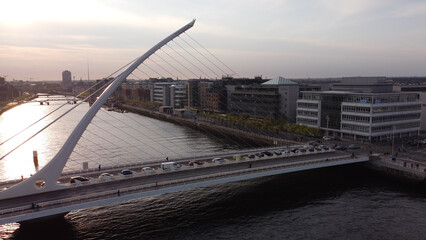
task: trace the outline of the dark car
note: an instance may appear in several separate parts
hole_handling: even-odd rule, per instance
[[[282,152],[280,151],[274,151],[274,154],[277,155],[282,155]]]
[[[264,157],[264,154],[261,152],[254,154],[258,157]]]
[[[250,158],[255,158],[255,155],[253,154],[248,154],[247,157]]]
[[[260,152],[263,154],[267,156],[273,156],[273,153],[272,153],[268,151],[263,151],[265,152]]]
[[[347,147],[342,145],[339,145],[335,147],[335,150],[347,150]]]
[[[122,170],[121,173],[123,175],[132,175],[133,173],[133,171],[126,169],[124,170]]]
[[[190,166],[199,166],[204,164],[204,162],[200,161],[191,161],[187,164]]]

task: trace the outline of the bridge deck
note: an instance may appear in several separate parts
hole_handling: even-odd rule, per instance
[[[179,171],[171,171],[157,170],[157,174],[146,174],[139,172],[132,177],[120,177],[115,181],[102,182],[96,179],[90,184],[79,186],[71,186],[67,189],[0,201],[0,224],[22,221],[64,213],[74,210],[85,208],[110,204],[137,198],[184,190],[192,188],[248,179],[310,169],[367,161],[368,156],[352,158],[350,154],[338,152],[323,152],[319,154],[312,154],[294,155],[290,157],[271,157],[249,160],[231,161],[225,164],[204,163],[204,167],[192,167],[184,165]],[[32,209],[31,204],[36,202],[41,208]]]

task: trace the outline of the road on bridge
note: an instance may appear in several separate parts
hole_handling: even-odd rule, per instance
[[[120,189],[130,188],[146,184],[155,184],[163,182],[193,177],[204,176],[217,173],[222,173],[236,171],[249,168],[250,167],[254,169],[269,166],[286,163],[287,164],[292,164],[309,160],[310,161],[321,159],[332,158],[347,156],[349,153],[341,152],[323,152],[316,154],[297,155],[282,157],[265,157],[258,159],[248,161],[248,160],[233,161],[228,164],[217,164],[209,163],[210,167],[185,167],[185,169],[174,171],[165,171],[161,174],[154,174],[146,175],[139,173],[133,177],[124,177],[120,180],[89,184],[81,186],[70,187],[66,189],[29,196],[3,200],[0,201],[0,211],[4,211],[11,208],[26,207],[30,208],[32,203],[39,203],[41,206],[43,202],[48,202],[58,200],[64,200],[75,197],[82,197],[86,195],[108,191],[117,191]]]

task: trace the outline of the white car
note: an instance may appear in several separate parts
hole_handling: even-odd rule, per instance
[[[331,137],[325,136],[324,135],[323,140],[328,141],[332,141],[333,139]]]
[[[146,174],[154,174],[155,172],[155,170],[153,168],[149,167],[145,167],[141,170]]]
[[[213,158],[212,161],[214,163],[221,164],[226,163],[226,159],[220,158]]]
[[[114,176],[112,174],[108,173],[103,173],[99,175],[98,179],[101,181],[109,181],[113,180]]]
[[[74,184],[78,186],[80,185],[84,185],[89,183],[90,179],[86,177],[80,176],[73,176],[75,177],[71,177],[70,182],[70,184]]]

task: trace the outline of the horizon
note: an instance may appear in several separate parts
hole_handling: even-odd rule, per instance
[[[0,18],[0,76],[6,76],[6,80],[41,81],[60,81],[62,72],[68,68],[75,80],[87,80],[88,66],[90,64],[90,79],[101,79],[143,53],[172,31],[196,17],[196,27],[188,33],[233,69],[240,76],[272,78],[282,76],[289,79],[324,78],[336,78],[358,76],[426,77],[426,32],[426,3],[419,1],[384,0],[345,2],[334,0],[310,1],[217,1],[213,3],[201,3],[197,1],[165,1],[160,4],[147,1],[86,1],[78,0],[71,3],[51,0],[32,1],[20,0],[0,2],[3,12]]]

